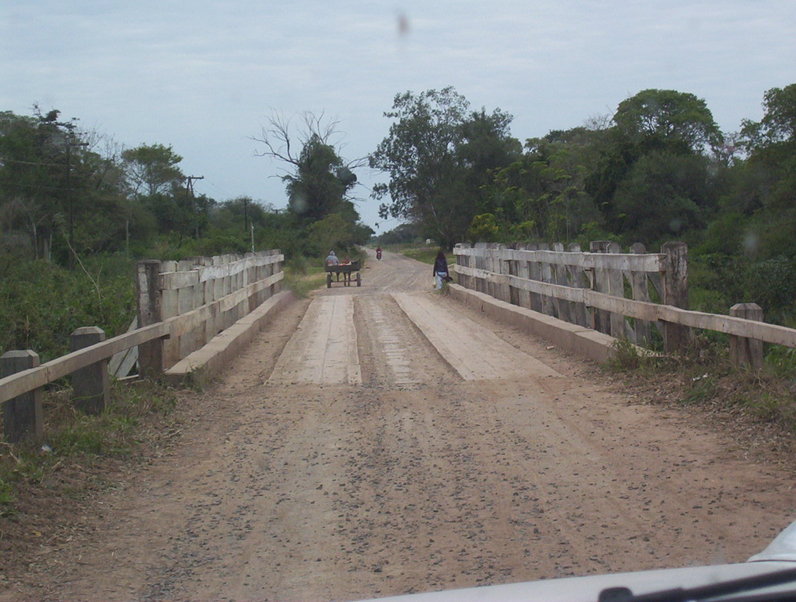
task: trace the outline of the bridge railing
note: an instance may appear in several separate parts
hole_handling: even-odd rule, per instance
[[[138,325],[145,326],[178,316],[191,314],[191,319],[183,321],[179,330],[165,340],[158,339],[139,347],[139,365],[142,371],[160,373],[205,344],[218,334],[257,307],[281,289],[283,255],[276,249],[239,257],[230,255],[208,258],[195,258],[178,262],[170,261],[145,261],[139,263],[137,274],[138,308]]]
[[[687,310],[687,247],[683,242],[664,243],[660,253],[647,253],[641,244],[633,245],[627,254],[616,243],[597,241],[590,244],[590,252],[582,252],[576,244],[565,250],[563,245],[514,245],[514,249],[497,244],[457,245],[454,249],[457,284],[482,292],[498,299],[645,346],[659,335],[666,351],[680,351],[687,347],[693,327],[730,334],[731,356],[740,364],[749,364],[758,369],[762,363],[762,342],[796,347],[796,330],[762,322],[762,310],[755,304],[746,303],[733,306],[728,316]]]
[[[43,420],[40,388],[71,374],[78,407],[90,412],[100,412],[107,397],[109,357],[138,346],[141,373],[160,374],[253,310],[281,289],[283,256],[277,249],[243,256],[225,256],[195,259],[181,262],[145,261],[139,263],[137,271],[138,309],[138,328],[108,340],[101,329],[94,327],[79,328],[72,335],[72,353],[40,365],[38,354],[31,350],[9,350],[0,359],[0,403],[3,407],[4,433],[8,441],[16,441],[27,432],[40,437]]]

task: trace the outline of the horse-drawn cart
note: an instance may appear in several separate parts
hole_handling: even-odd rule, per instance
[[[356,260],[349,263],[333,264],[328,264],[324,267],[327,274],[327,288],[331,288],[333,281],[340,282],[340,276],[343,276],[342,283],[346,286],[351,286],[352,274],[355,274],[356,286],[361,287],[360,262]],[[332,277],[334,273],[335,278]]]

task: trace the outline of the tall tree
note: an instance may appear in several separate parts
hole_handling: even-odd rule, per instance
[[[373,186],[373,197],[382,201],[379,215],[383,218],[390,216],[406,219],[416,223],[446,246],[463,239],[473,218],[478,212],[482,184],[488,179],[489,171],[508,165],[519,150],[519,143],[510,138],[508,131],[511,116],[497,109],[491,114],[469,112],[469,102],[451,87],[440,90],[429,90],[416,95],[411,92],[396,95],[392,110],[384,114],[393,121],[388,135],[370,156],[370,167],[384,171],[389,175],[389,182]]]
[[[29,237],[31,253],[35,257],[50,258],[52,249],[56,249],[56,258],[72,261],[75,251],[108,246],[115,234],[104,220],[105,211],[97,211],[97,205],[102,204],[111,215],[120,203],[119,179],[113,161],[91,150],[95,142],[91,137],[78,129],[75,120],[61,121],[57,109],[43,113],[35,106],[33,117],[21,117],[9,112],[0,113],[0,202],[4,209],[4,229],[14,228],[26,231]]]
[[[296,165],[295,174],[284,175],[289,202],[289,210],[304,218],[313,221],[319,220],[333,213],[341,213],[347,206],[348,200],[345,194],[356,184],[356,177],[351,170],[346,167],[332,145],[323,142],[319,136],[313,134],[303,146]]]
[[[646,89],[620,103],[614,115],[613,120],[619,132],[627,141],[638,146],[642,152],[657,150],[667,150],[680,153],[701,153],[707,149],[717,147],[721,143],[722,135],[705,102],[692,94],[669,90]]]
[[[126,170],[131,194],[136,197],[152,196],[158,194],[167,194],[184,181],[185,177],[178,165],[184,159],[173,151],[172,147],[159,144],[143,145],[121,152]]]
[[[645,235],[641,242],[652,243],[660,237],[673,234],[670,225],[678,225],[679,232],[702,222],[694,216],[701,215],[715,203],[715,194],[709,191],[711,174],[706,158],[708,154],[721,146],[723,137],[704,101],[691,94],[670,90],[649,89],[642,91],[620,103],[613,117],[613,125],[600,140],[601,157],[597,168],[587,177],[586,188],[614,232],[630,237]],[[677,195],[655,195],[655,201],[646,192],[645,177],[651,181],[661,181],[661,170],[674,169],[678,165],[687,167],[685,178],[674,172],[669,174],[676,180]],[[660,217],[676,212],[679,208],[685,212],[683,219],[667,222],[660,221]],[[647,157],[656,156],[659,166]],[[652,209],[651,204],[664,205]],[[685,210],[693,206],[699,210]]]
[[[339,147],[334,141],[339,136],[338,121],[328,120],[324,114],[318,115],[306,111],[301,117],[302,125],[294,126],[290,119],[277,115],[271,116],[268,126],[262,128],[261,135],[253,140],[262,144],[264,149],[258,155],[273,159],[281,163],[284,169],[282,178],[286,186],[290,211],[308,223],[322,219],[331,214],[339,214],[353,225],[359,220],[359,215],[354,206],[351,193],[358,182],[354,170],[366,163],[364,157],[347,161],[342,157]]]
[[[493,182],[488,188],[496,215],[507,222],[509,235],[516,239],[528,239],[565,241],[572,240],[585,223],[598,221],[599,216],[590,197],[585,191],[585,174],[597,161],[595,140],[601,136],[602,132],[581,127],[570,130],[550,132],[546,137],[527,140],[525,153],[513,163],[497,172]]]
[[[783,88],[773,88],[765,92],[763,102],[764,114],[761,122],[744,121],[741,132],[743,144],[749,156],[743,170],[742,182],[745,187],[744,193],[747,198],[755,199],[752,237],[756,242],[756,246],[763,257],[781,255],[796,259],[796,84],[791,84]]]

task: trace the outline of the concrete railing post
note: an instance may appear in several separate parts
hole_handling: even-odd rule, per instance
[[[107,367],[108,363],[107,358],[75,371],[72,375],[73,401],[76,408],[87,414],[100,414],[104,409],[109,398],[109,376]],[[106,337],[102,329],[93,326],[77,328],[70,336],[70,346],[72,351],[76,351],[104,341]]]
[[[663,304],[688,309],[687,269],[688,261],[688,249],[686,243],[680,242],[667,242],[662,245],[661,252],[667,256],[667,269],[664,276],[663,289]],[[664,350],[669,353],[686,350],[689,343],[689,328],[681,325],[663,321]]]
[[[610,313],[605,310],[593,310],[592,319],[593,320],[592,327],[593,329],[607,334],[610,333]],[[597,292],[609,293],[607,270],[597,268],[592,271],[591,289]],[[599,241],[591,241],[589,249],[591,253],[611,253],[612,241],[601,240]]]
[[[37,439],[41,439],[43,435],[43,412],[40,388],[18,396],[2,404],[3,408],[4,434],[7,441],[13,443],[19,441],[26,435],[30,435]],[[0,359],[0,379],[11,375],[40,365],[40,360],[38,354],[31,350],[14,350],[4,353]]]
[[[159,278],[161,262],[156,260],[140,261],[137,266],[137,276],[138,322],[139,328],[162,321],[162,310],[161,293],[159,285]],[[163,372],[163,341],[158,339],[139,345],[139,370],[142,375],[160,376]]]
[[[730,358],[732,363],[739,368],[751,368],[754,370],[760,370],[763,365],[763,344],[762,340],[730,335]],[[754,303],[741,303],[735,305],[730,308],[730,316],[742,318],[750,320],[763,321],[763,311],[761,307]]]

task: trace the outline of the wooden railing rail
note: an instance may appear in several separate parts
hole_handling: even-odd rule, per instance
[[[157,375],[210,340],[213,336],[252,311],[279,290],[284,276],[281,267],[284,257],[277,251],[268,251],[238,259],[233,256],[199,259],[212,262],[207,266],[198,266],[193,262],[140,262],[138,274],[139,302],[139,328],[107,340],[100,329],[77,329],[98,332],[100,341],[41,365],[35,352],[7,352],[0,360],[0,404],[3,408],[5,437],[14,442],[25,432],[41,433],[41,401],[20,399],[61,378],[101,363],[105,372],[107,360],[116,354],[135,347],[150,352],[140,354],[139,359],[148,358],[149,362],[141,367]],[[180,271],[177,267],[189,267],[193,269]],[[164,352],[167,343],[172,343],[171,348]],[[38,408],[29,412],[30,404]],[[232,258],[228,264],[221,263]]]
[[[57,358],[37,367],[18,372],[0,379],[0,404],[23,394],[56,381],[80,369],[109,358],[119,352],[149,341],[169,336],[169,329],[177,318],[155,324],[104,341]]]
[[[687,304],[687,247],[682,243],[665,243],[659,253],[647,253],[641,244],[632,245],[630,253],[621,253],[618,244],[606,241],[597,241],[590,244],[591,252],[581,252],[577,244],[564,251],[564,245],[517,245],[510,249],[498,244],[457,245],[454,249],[457,264],[453,267],[458,284],[505,301],[646,346],[656,333],[662,338],[666,351],[678,351],[688,346],[691,328],[715,331],[731,335],[731,356],[748,365],[759,367],[762,361],[762,341],[796,348],[796,330],[763,322],[761,309],[753,304],[739,304],[730,309],[730,316],[688,310]]]
[[[693,328],[704,329],[790,347],[796,347],[796,329],[726,315],[714,314],[682,309],[677,307],[616,297],[588,289],[571,287],[523,279],[514,276],[497,274],[491,272],[455,265],[454,272],[467,276],[483,279],[498,285],[508,285],[519,289],[562,300],[585,304],[588,307],[613,312],[647,321],[665,321]]]

